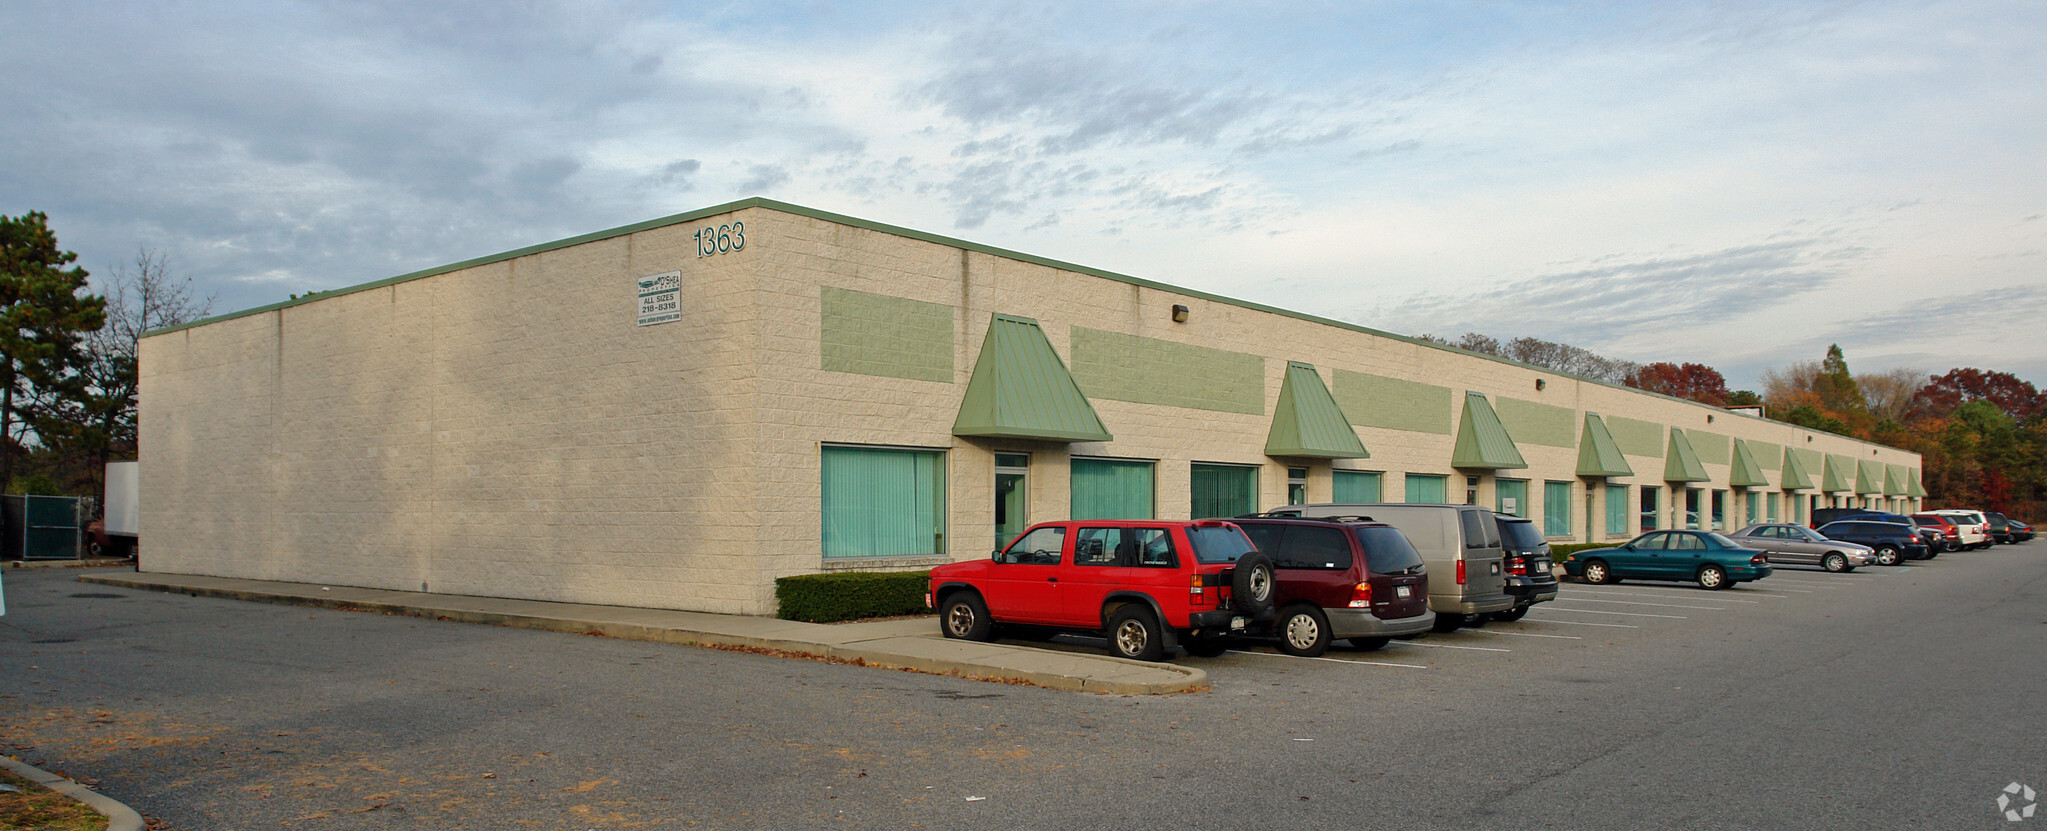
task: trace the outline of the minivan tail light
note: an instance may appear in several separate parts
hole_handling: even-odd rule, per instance
[[[1456,583],[1460,585],[1466,584],[1466,561],[1460,559],[1456,563]]]
[[[1372,592],[1371,585],[1367,582],[1360,582],[1354,585],[1353,594],[1348,604],[1352,608],[1368,608],[1371,602]]]

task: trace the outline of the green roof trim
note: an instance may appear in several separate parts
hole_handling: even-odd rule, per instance
[[[1730,486],[1747,488],[1760,487],[1767,487],[1769,483],[1756,457],[1745,440],[1737,438],[1733,440],[1733,459],[1730,474]]]
[[[1601,477],[1632,476],[1634,472],[1601,417],[1595,413],[1587,412],[1584,417],[1576,475],[1586,477]]]
[[[1823,469],[1822,482],[1820,488],[1822,492],[1833,493],[1853,490],[1853,473],[1858,467],[1853,459],[1834,454],[1826,454]]]
[[[1885,468],[1884,483],[1884,494],[1888,496],[1908,496],[1908,488],[1905,483],[1909,476],[1909,471],[1905,466],[1896,464],[1886,464]]]
[[[1787,491],[1809,489],[1813,487],[1811,476],[1793,448],[1786,447],[1784,451],[1782,470],[1782,489]]]
[[[1921,473],[1919,469],[1911,469],[1906,482],[1907,488],[1906,496],[1917,498],[1928,496],[1921,481]]]
[[[994,313],[952,430],[956,436],[1011,438],[1071,442],[1112,440],[1111,435],[1044,334],[1037,320]]]
[[[1883,468],[1882,463],[1872,460],[1861,460],[1857,467],[1856,486],[1856,494],[1869,495],[1882,493]]]
[[[1265,450],[1268,456],[1340,459],[1369,458],[1370,454],[1359,439],[1349,420],[1314,367],[1305,363],[1288,361]]]
[[[1468,391],[1456,437],[1451,467],[1465,469],[1520,469],[1529,467],[1487,399],[1482,393]]]
[[[1663,480],[1667,482],[1701,482],[1710,480],[1697,454],[1682,429],[1673,427],[1670,431],[1666,453],[1666,463]]]

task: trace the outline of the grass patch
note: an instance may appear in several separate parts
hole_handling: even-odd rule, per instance
[[[0,828],[36,831],[106,831],[109,820],[86,805],[5,770],[0,770],[0,782],[21,789],[18,793],[0,789]]]

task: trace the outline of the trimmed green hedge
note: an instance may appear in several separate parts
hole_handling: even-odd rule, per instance
[[[1553,559],[1560,563],[1565,561],[1569,554],[1590,549],[1612,547],[1619,543],[1564,544],[1551,544]]]
[[[934,613],[925,606],[924,596],[928,586],[928,570],[895,572],[844,572],[786,577],[776,579],[777,615],[781,619],[815,622],[828,622],[869,618]]]

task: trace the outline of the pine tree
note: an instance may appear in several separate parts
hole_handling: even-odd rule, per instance
[[[78,370],[83,360],[82,343],[86,335],[104,324],[104,298],[79,292],[86,288],[87,271],[72,265],[78,255],[60,249],[43,213],[32,211],[20,217],[0,216],[0,442],[0,487],[12,483],[16,449],[28,445],[32,423],[20,406],[40,396],[47,400],[82,396],[85,389]]]

